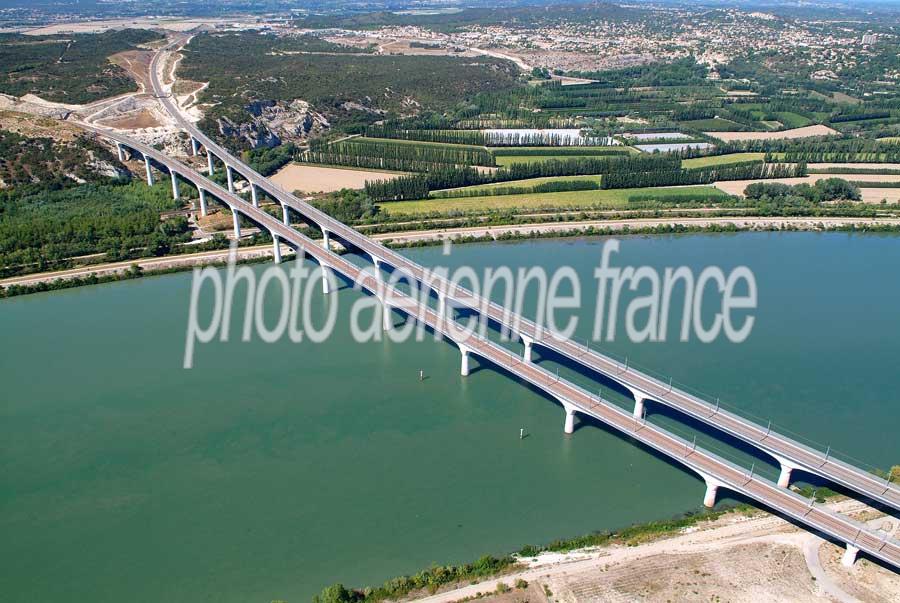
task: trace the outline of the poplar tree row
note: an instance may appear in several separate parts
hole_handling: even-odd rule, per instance
[[[708,184],[718,181],[798,177],[806,175],[806,165],[802,163],[794,165],[750,162],[743,164],[703,167],[705,168],[671,170],[667,169],[644,172],[617,172],[604,175],[601,181],[601,188],[608,189],[657,187],[662,186]]]

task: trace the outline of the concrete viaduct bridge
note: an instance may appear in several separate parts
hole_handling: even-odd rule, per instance
[[[224,162],[228,171],[238,173],[250,182],[252,202],[235,195],[233,175],[228,190],[185,165],[152,148],[112,131],[88,127],[94,133],[112,140],[122,155],[127,151],[144,158],[149,183],[153,181],[152,164],[169,172],[173,186],[173,195],[178,195],[178,179],[184,179],[198,188],[202,209],[212,199],[232,209],[236,236],[240,233],[239,216],[244,216],[272,235],[276,262],[280,262],[282,242],[313,259],[323,267],[359,284],[382,302],[385,329],[391,328],[390,309],[396,309],[452,341],[461,351],[461,374],[468,375],[470,356],[493,364],[535,387],[560,404],[565,412],[564,432],[573,433],[575,413],[596,419],[695,472],[706,484],[704,505],[713,506],[719,488],[729,489],[772,509],[804,526],[845,544],[844,564],[851,565],[860,551],[895,568],[900,568],[900,541],[830,509],[766,479],[662,428],[647,422],[642,412],[629,412],[532,362],[493,342],[477,335],[462,332],[455,320],[447,316],[445,303],[437,311],[387,284],[382,278],[358,267],[332,251],[327,243],[322,247],[287,224],[289,209],[294,209],[329,233],[370,254],[375,264],[388,263],[401,270],[409,267],[414,278],[421,279],[429,287],[428,271],[407,261],[312,207],[294,198],[215,146],[195,130],[191,131],[194,148],[203,143],[211,162],[214,155]],[[611,372],[617,381],[636,392],[636,406],[649,398],[665,398],[676,391],[607,359]],[[532,344],[564,349],[564,341],[549,334],[545,337],[534,331],[533,323],[523,321],[519,331],[529,350]],[[278,220],[259,208],[258,187],[281,203],[284,219]],[[481,305],[471,293],[451,288],[438,295],[471,303],[476,310]],[[504,312],[497,304],[487,304],[489,313]],[[801,465],[795,458],[788,457],[785,462]],[[582,357],[589,352],[579,347]],[[711,420],[723,413],[711,413]]]
[[[665,405],[770,455],[780,465],[779,486],[788,487],[793,470],[800,470],[826,479],[895,510],[900,510],[900,487],[867,471],[832,456],[830,449],[822,452],[772,429],[771,424],[765,427],[722,408],[719,402],[712,403],[646,374],[629,367],[589,347],[560,336],[428,270],[398,253],[383,246],[299,199],[261,175],[209,138],[184,116],[160,78],[160,60],[179,40],[154,54],[150,67],[152,87],[165,109],[190,136],[192,151],[197,156],[202,146],[206,153],[209,174],[214,173],[216,160],[222,163],[226,172],[229,192],[235,192],[235,175],[242,177],[249,185],[253,205],[258,208],[260,190],[281,205],[284,225],[290,224],[290,210],[321,229],[327,246],[332,236],[367,254],[376,266],[385,264],[401,272],[435,293],[444,308],[448,299],[458,306],[473,310],[518,335],[524,344],[524,360],[530,360],[533,346],[542,346],[628,390],[634,398],[633,414],[637,419],[643,416],[646,402],[651,401]],[[205,215],[205,195],[200,191],[201,212]],[[235,233],[239,235],[239,224],[235,218]]]

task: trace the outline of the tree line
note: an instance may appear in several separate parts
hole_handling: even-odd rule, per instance
[[[797,177],[806,176],[806,164],[770,164],[754,162],[748,162],[743,164],[736,164],[689,169],[665,169],[643,172],[617,172],[605,175],[601,181],[601,189],[637,188],[682,185],[710,184],[716,181]]]
[[[421,144],[398,143],[370,140],[351,139],[329,145],[317,144],[299,155],[299,160],[305,162],[405,171],[431,171],[445,165],[473,165],[496,166],[494,155],[483,148],[459,146],[444,146]]]
[[[394,201],[427,198],[429,191],[542,177],[589,175],[606,175],[616,172],[642,172],[678,170],[681,159],[663,154],[646,155],[567,158],[528,163],[515,163],[492,172],[479,171],[471,167],[449,167],[432,171],[424,174],[402,177],[387,181],[366,182],[366,191],[375,201]]]
[[[486,196],[497,196],[536,193],[547,193],[592,190],[596,190],[600,188],[599,182],[590,180],[564,180],[547,182],[532,186],[518,187],[503,187],[467,188],[436,192],[431,195],[436,198],[460,198]]]

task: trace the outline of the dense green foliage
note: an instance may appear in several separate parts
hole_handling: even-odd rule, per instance
[[[744,193],[747,198],[753,200],[775,199],[791,197],[798,197],[807,201],[818,203],[823,201],[844,200],[857,200],[861,199],[859,187],[852,183],[840,178],[830,178],[817,181],[814,185],[803,183],[792,186],[780,183],[753,183],[746,188]]]
[[[368,195],[363,192],[349,189],[344,189],[336,193],[332,193],[321,199],[314,202],[315,206],[337,220],[347,223],[353,223],[372,218],[378,213],[379,209]]]
[[[256,171],[264,176],[270,176],[292,160],[297,151],[295,145],[291,143],[287,143],[273,148],[265,147],[250,150],[243,153],[243,160]]]
[[[121,30],[95,34],[46,36],[0,35],[0,92],[16,96],[33,93],[47,100],[75,104],[85,103],[136,90],[136,84],[126,71],[110,63],[107,57],[159,38],[158,34],[144,30]]]
[[[424,590],[433,593],[441,586],[466,580],[470,580],[492,576],[510,567],[515,563],[515,559],[510,556],[500,558],[485,556],[472,563],[458,566],[435,566],[422,571],[412,576],[404,576],[387,581],[382,586],[360,590],[350,590],[340,584],[335,584],[324,589],[321,594],[314,598],[314,603],[372,603],[387,600],[396,600],[412,592]]]
[[[635,173],[671,171],[679,170],[680,158],[660,154],[642,155],[587,157],[576,157],[528,163],[516,163],[502,167],[493,172],[483,172],[471,167],[434,170],[425,175],[403,177],[388,181],[366,182],[366,192],[377,201],[393,201],[424,198],[429,191],[542,177],[589,175],[606,175],[614,173]]]
[[[457,145],[438,145],[355,138],[327,145],[323,144],[312,144],[310,150],[300,155],[300,161],[357,167],[422,172],[449,166],[467,166],[471,165],[496,166],[494,155],[485,149],[480,147]]]
[[[122,259],[148,255],[163,255],[169,252],[173,244],[190,238],[186,218],[177,217],[161,222],[159,213],[176,208],[171,196],[171,189],[167,181],[148,188],[143,182],[132,183],[86,184],[52,190],[35,191],[22,194],[15,190],[3,192],[0,198],[0,265],[5,276],[47,268],[52,262],[94,253],[105,253],[108,259]]]
[[[770,164],[755,162],[749,162],[741,164],[727,164],[690,169],[667,169],[639,172],[617,172],[605,175],[601,183],[601,188],[606,189],[683,185],[709,184],[718,181],[770,178],[798,177],[806,175],[806,165],[802,163],[796,165],[782,164]]]

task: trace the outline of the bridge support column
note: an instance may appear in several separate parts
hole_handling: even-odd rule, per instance
[[[255,184],[251,182],[251,193],[252,203],[254,207],[259,207],[258,192],[257,188]]]
[[[724,484],[715,479],[708,476],[703,476],[706,484],[706,489],[703,503],[706,508],[713,508],[715,505],[718,488]]]
[[[328,273],[326,268],[323,264],[321,267],[322,271],[322,282],[323,294],[329,294],[330,291],[328,277]]]
[[[289,209],[287,205],[286,204],[282,204],[283,223],[287,226],[291,225],[290,224]]]
[[[532,352],[534,341],[532,338],[522,335],[520,335],[525,347],[523,354],[523,362],[532,362]]]
[[[239,217],[238,211],[232,207],[233,222],[234,232],[234,236],[235,240],[239,240],[241,236]]]
[[[192,136],[191,137],[192,156],[197,156],[199,153],[199,144],[197,140]]]
[[[391,311],[390,306],[382,299],[382,311],[383,331],[389,331],[393,326]]]
[[[154,182],[150,161],[149,157],[145,155],[144,158],[146,175],[148,186],[153,186]]]
[[[124,151],[123,146],[122,144],[117,142],[116,145],[118,157],[119,162],[124,162],[125,160],[125,155]]]
[[[202,188],[198,188],[199,194],[200,206],[201,212],[201,216],[206,217],[207,213],[206,191]]]
[[[779,487],[788,488],[790,483],[792,471],[795,469],[801,469],[797,465],[783,458],[776,456],[776,460],[780,463],[780,472],[777,484]]]
[[[574,422],[576,409],[572,406],[568,405],[564,403],[564,407],[566,414],[564,426],[564,434],[572,434],[574,431]]]
[[[281,263],[282,259],[281,252],[281,247],[280,240],[277,234],[272,233],[273,243],[273,254],[274,262],[277,264]]]
[[[640,394],[634,393],[635,403],[633,411],[633,416],[638,419],[643,418],[644,412],[645,406],[644,406],[646,398]]]
[[[233,172],[232,167],[226,164],[227,180],[228,190],[231,194],[235,192],[234,183]]]
[[[207,148],[207,154],[208,174],[212,176],[215,172],[213,157],[213,153],[211,153]]]
[[[438,313],[439,319],[443,322],[447,320],[447,309],[446,296],[438,290],[437,294],[438,298]]]
[[[469,356],[470,350],[464,346],[459,346],[461,354],[461,376],[468,376],[470,371],[469,368]]]
[[[777,483],[779,487],[785,488],[789,487],[792,470],[793,468],[787,465],[782,464],[781,469]]]
[[[323,234],[323,248],[329,251],[330,247],[330,232],[324,229],[322,230]]]
[[[847,544],[845,552],[842,557],[841,562],[844,567],[852,567],[856,559],[860,549],[856,546],[851,544]]]
[[[180,196],[177,179],[177,175],[175,171],[170,169],[170,174],[172,185],[172,190],[174,200],[179,200]]]

